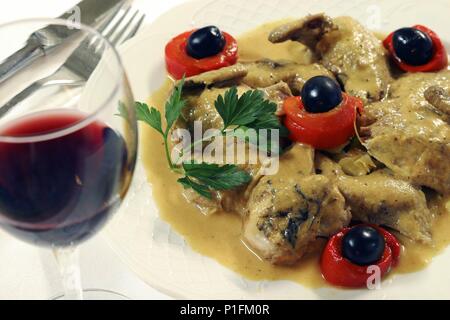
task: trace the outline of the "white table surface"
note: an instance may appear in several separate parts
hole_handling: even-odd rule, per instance
[[[49,250],[38,248],[19,241],[0,230],[0,299],[47,299],[55,296],[62,292],[58,270],[52,254]],[[170,299],[169,297],[148,286],[129,270],[110,249],[100,234],[93,239],[82,245],[80,260],[83,284],[84,288],[98,288],[110,290],[122,293],[132,299]],[[2,8],[0,12],[0,23],[18,19],[36,17],[55,17],[80,1],[76,0],[2,0]],[[135,0],[135,4],[147,14],[146,23],[150,23],[161,14],[185,0],[166,0],[162,1],[146,0]]]

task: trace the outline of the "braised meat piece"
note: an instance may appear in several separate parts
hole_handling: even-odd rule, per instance
[[[330,179],[322,175],[314,175],[314,152],[312,148],[297,144],[280,159],[280,168],[276,175],[262,177],[252,191],[247,204],[247,211],[244,217],[244,241],[262,257],[276,264],[292,264],[296,262],[307,252],[310,245],[320,235],[328,236],[338,231],[350,222],[350,212],[346,209],[344,198]]]
[[[390,99],[368,105],[365,109],[362,125],[364,144],[370,154],[400,176],[416,185],[429,187],[443,194],[450,193],[450,126],[444,113],[445,97],[440,95],[434,97],[436,89],[428,89],[437,87],[446,91],[450,91],[450,71],[446,70],[436,73],[422,73],[406,74],[392,84]]]
[[[388,85],[392,80],[388,64],[387,53],[379,39],[372,33],[351,17],[338,17],[333,19],[323,14],[315,14],[279,27],[272,31],[268,39],[275,44],[289,40],[301,42],[311,48],[316,54],[320,62],[330,71],[334,74],[349,94],[360,97],[366,102],[380,101],[387,93]]]

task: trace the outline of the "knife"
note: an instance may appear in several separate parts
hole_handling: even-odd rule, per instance
[[[71,29],[66,27],[55,25],[50,25],[32,33],[28,39],[24,47],[3,61],[0,65],[0,83],[1,83],[19,70],[26,66],[39,57],[45,55],[48,51],[62,43],[66,38],[79,31],[75,28]],[[76,10],[80,13],[81,24],[89,26],[94,26],[99,22],[116,6],[130,0],[83,0],[74,7],[59,17],[59,19],[69,19]]]

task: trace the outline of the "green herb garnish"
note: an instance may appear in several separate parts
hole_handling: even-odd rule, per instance
[[[211,190],[229,190],[250,182],[251,176],[246,172],[233,165],[226,165],[220,166],[216,164],[202,163],[199,164],[195,163],[183,163],[182,166],[186,176],[178,180],[185,188],[191,188],[198,193],[206,198],[211,199]]]
[[[188,189],[192,189],[200,195],[208,199],[212,198],[211,191],[218,190],[230,190],[250,182],[251,176],[245,171],[234,165],[229,164],[221,166],[209,163],[184,162],[179,166],[171,160],[168,140],[171,129],[180,116],[186,102],[182,98],[182,91],[184,83],[184,77],[175,87],[165,106],[165,113],[166,127],[163,128],[161,113],[155,108],[144,103],[136,102],[137,120],[147,124],[157,131],[163,137],[166,156],[171,170],[184,175],[178,182]],[[224,95],[220,95],[215,102],[215,106],[224,123],[221,133],[222,135],[231,134],[239,129],[245,130],[252,129],[283,129],[275,113],[277,104],[264,99],[263,92],[256,90],[251,90],[238,97],[237,88],[232,86]],[[188,150],[192,150],[193,146],[206,140],[200,140],[191,144]],[[119,108],[119,116],[125,116],[125,112]],[[207,137],[208,141],[214,137]]]
[[[258,129],[275,129],[280,128],[280,123],[276,115],[274,114],[277,108],[276,104],[268,100],[265,100],[262,92],[258,90],[247,91],[238,98],[237,87],[232,87],[222,97],[220,94],[215,103],[215,107],[222,118],[224,123],[223,132],[231,127],[244,127]]]
[[[215,107],[223,120],[224,126],[222,130],[222,134],[227,134],[236,137],[252,144],[257,145],[261,149],[272,150],[271,140],[267,140],[267,145],[258,144],[259,140],[259,136],[253,137],[249,137],[246,133],[248,129],[254,129],[259,134],[258,130],[263,129],[270,130],[275,129],[279,130],[280,136],[287,136],[289,131],[281,124],[278,118],[275,114],[277,107],[275,103],[265,99],[262,91],[258,90],[247,91],[239,97],[237,91],[237,87],[232,87],[222,96],[220,95],[215,102]]]
[[[183,167],[185,174],[189,177],[194,178],[201,183],[215,190],[228,190],[244,184],[250,182],[250,177],[248,173],[238,168],[237,166],[228,164],[226,165],[220,166],[216,164],[202,163],[198,164],[194,163],[183,163]]]

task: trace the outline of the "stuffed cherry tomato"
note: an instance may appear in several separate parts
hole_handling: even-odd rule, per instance
[[[424,26],[420,25],[416,25],[410,28],[401,28],[390,34],[383,42],[384,46],[388,50],[397,66],[405,72],[432,72],[444,69],[448,66],[448,58],[446,50],[440,39],[435,32]]]
[[[318,76],[312,78],[306,82],[299,97],[291,97],[286,99],[283,106],[284,111],[286,115],[284,122],[285,126],[289,129],[291,140],[311,145],[317,149],[332,149],[340,146],[349,141],[349,139],[355,135],[355,121],[357,112],[362,112],[363,104],[359,98],[354,97],[342,92],[338,84],[330,78],[323,76]]]
[[[165,52],[166,67],[169,74],[176,79],[180,79],[184,76],[189,77],[208,71],[217,69],[235,64],[238,58],[238,50],[237,41],[229,34],[225,32],[221,32],[217,27],[211,26],[183,33],[174,38],[166,45]]]
[[[326,281],[336,286],[349,287],[364,287],[373,273],[373,266],[378,267],[380,277],[382,277],[398,264],[401,250],[400,244],[394,236],[383,228],[373,225],[358,225],[351,228],[345,228],[340,232],[330,238],[322,254],[321,261],[321,268],[322,274]]]

